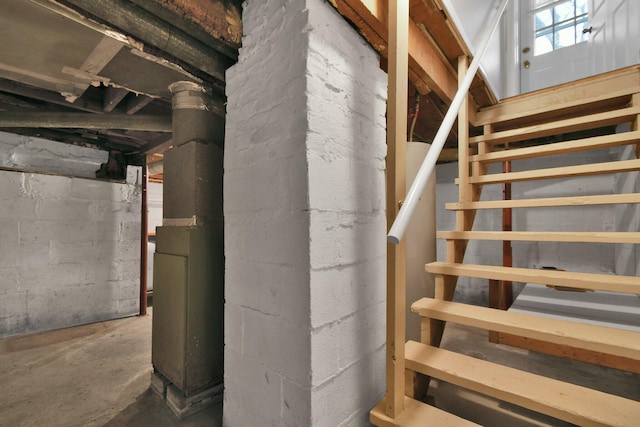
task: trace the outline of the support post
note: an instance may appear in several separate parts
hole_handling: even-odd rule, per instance
[[[409,0],[389,1],[389,52],[387,132],[387,221],[389,228],[393,223],[399,210],[401,201],[406,195],[406,152],[408,85],[408,36]],[[386,381],[387,396],[385,409],[388,416],[395,418],[402,412],[405,387],[405,363],[404,346],[405,342],[406,264],[406,244],[402,241],[399,245],[387,244],[387,318]]]
[[[147,315],[148,265],[148,196],[147,192],[148,186],[148,173],[146,156],[143,156],[142,174],[141,183],[141,190],[142,194],[141,201],[141,236],[140,289],[140,304],[139,315]]]

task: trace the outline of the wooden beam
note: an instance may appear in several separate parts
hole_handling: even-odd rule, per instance
[[[91,129],[116,129],[146,131],[163,132],[172,132],[172,121],[171,116],[134,116],[123,114],[113,114],[105,115],[78,113],[39,113],[0,113],[0,128],[68,128]]]
[[[570,271],[539,269],[532,269],[483,265],[437,262],[426,265],[426,271],[435,274],[450,276],[469,277],[482,279],[509,280],[522,283],[533,283],[570,288],[607,291],[614,292],[635,294],[640,292],[640,277],[603,274],[582,273]]]
[[[465,388],[582,426],[634,426],[640,418],[640,402],[530,373],[445,350],[426,346],[409,340],[406,351],[408,365],[413,369],[442,380]]]
[[[496,343],[552,355],[564,358],[608,367],[619,370],[640,374],[640,360],[581,348],[534,339],[506,333],[498,332]]]
[[[173,138],[168,134],[159,137],[152,141],[140,147],[140,152],[143,154],[151,154],[162,153],[170,148],[173,144]]]
[[[425,94],[432,90],[446,103],[450,103],[457,90],[457,77],[448,64],[444,62],[442,55],[437,46],[423,34],[414,21],[410,19],[408,24],[409,36],[409,74],[411,80],[421,93]],[[388,43],[385,6],[386,2],[381,0],[329,0],[341,14],[354,23],[366,40],[384,57],[388,57]],[[470,112],[473,118],[478,108],[474,101],[470,101]]]
[[[406,196],[406,151],[407,129],[408,76],[408,38],[409,0],[389,1],[389,41],[387,133],[387,223],[390,228],[400,208],[400,201]],[[404,353],[406,313],[406,244],[403,240],[399,245],[387,244],[387,334],[386,357],[386,383],[387,395],[385,412],[389,417],[396,418],[403,410],[404,402],[405,380]]]
[[[611,194],[587,196],[579,196],[531,199],[496,200],[488,201],[476,201],[469,203],[447,203],[445,206],[447,210],[466,210],[489,209],[520,208],[547,207],[576,206],[617,204],[640,203],[640,194],[634,193],[626,194]]]
[[[125,114],[133,114],[140,110],[153,101],[154,101],[154,98],[149,96],[141,95],[136,94],[136,95],[131,97],[126,101],[125,108]]]
[[[493,133],[489,135],[483,135],[471,138],[469,143],[485,142],[492,145],[509,143],[553,135],[560,133],[567,133],[591,129],[628,122],[632,120],[640,114],[640,105],[626,108],[598,113],[541,124],[532,125]]]
[[[172,25],[233,60],[237,62],[238,54],[238,49],[241,45],[242,33],[242,22],[241,15],[242,11],[241,0],[129,0],[132,2]]]
[[[103,102],[103,110],[106,112],[111,112],[126,96],[130,92],[126,89],[122,88],[106,87]]]
[[[88,13],[134,37],[146,44],[153,46],[161,51],[210,76],[221,82],[225,82],[225,71],[231,65],[233,61],[200,41],[188,35],[150,13],[127,0],[111,0],[108,7],[104,7],[104,2],[100,0],[64,0],[64,4],[72,6],[80,12]]]
[[[513,241],[547,242],[610,243],[640,244],[640,232],[599,232],[587,231],[583,232],[523,231],[464,231],[460,232],[456,231],[437,231],[437,238],[452,240],[471,240],[502,241],[506,239]]]

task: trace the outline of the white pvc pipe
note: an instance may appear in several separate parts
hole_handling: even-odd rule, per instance
[[[386,238],[389,243],[398,244],[404,235],[421,194],[433,170],[462,104],[465,98],[482,59],[487,49],[490,40],[494,33],[509,0],[503,0],[485,34],[462,82],[459,87],[427,154],[407,194],[403,204]]]

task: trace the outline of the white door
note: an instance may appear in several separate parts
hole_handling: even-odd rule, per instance
[[[640,51],[640,2],[636,0],[520,0],[520,73],[521,93],[532,91],[639,63]]]

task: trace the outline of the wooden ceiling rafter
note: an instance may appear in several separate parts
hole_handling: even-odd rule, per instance
[[[465,43],[462,36],[453,23],[441,0],[410,0],[409,43],[409,79],[423,96],[431,91],[446,104],[450,103],[457,90],[457,58],[462,55],[472,58],[470,50]],[[387,0],[330,0],[334,7],[355,26],[364,38],[386,59],[387,53]],[[475,123],[475,113],[479,108],[497,103],[495,97],[480,75],[476,75],[471,85],[469,101],[471,123]]]

